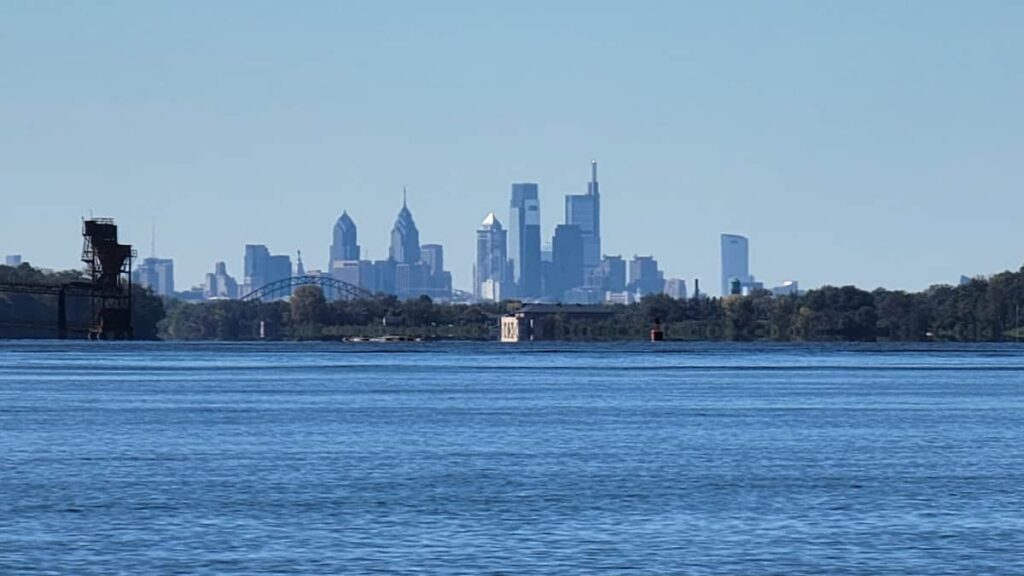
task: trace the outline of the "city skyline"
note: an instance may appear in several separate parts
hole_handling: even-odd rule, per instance
[[[702,280],[702,292],[718,292],[720,233],[734,232],[752,239],[753,270],[768,287],[796,277],[805,289],[825,284],[914,289],[1020,266],[1016,216],[1024,210],[1024,175],[1014,167],[1024,142],[1023,90],[1021,4],[883,4],[745,3],[727,6],[661,2],[639,9],[569,1],[558,4],[525,2],[510,10],[452,2],[393,6],[310,4],[301,9],[226,1],[212,5],[8,3],[0,7],[0,124],[0,251],[49,268],[77,267],[77,225],[90,214],[113,216],[134,245],[146,245],[154,220],[160,229],[160,258],[174,258],[178,288],[200,283],[219,261],[240,278],[239,252],[245,244],[262,243],[320,269],[329,259],[329,229],[344,208],[359,222],[365,259],[387,258],[388,234],[403,184],[430,241],[444,244],[457,287],[468,289],[472,281],[473,230],[490,210],[511,230],[505,210],[510,182],[538,183],[543,238],[551,238],[567,194],[582,194],[590,177],[580,168],[595,157],[601,161],[602,253],[625,256],[654,253],[667,276]]]

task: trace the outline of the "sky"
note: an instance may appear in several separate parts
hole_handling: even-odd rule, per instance
[[[1024,263],[1024,2],[913,1],[633,2],[558,1],[173,2],[8,0],[0,4],[0,254],[19,253],[34,264],[51,268],[78,267],[81,218],[91,215],[116,218],[125,240],[149,257],[154,225],[157,256],[174,258],[178,290],[198,284],[219,260],[241,281],[244,244],[266,243],[275,254],[302,252],[307,269],[326,267],[333,223],[344,209],[356,220],[365,257],[384,258],[404,186],[424,243],[441,242],[457,288],[470,289],[477,227],[491,210],[507,225],[511,182],[539,182],[545,238],[564,219],[564,194],[585,193],[591,159],[599,160],[604,253],[655,255],[667,277],[698,278],[710,293],[718,290],[720,233],[739,233],[751,238],[751,272],[770,286],[795,278],[804,288],[827,284],[916,290],[974,275],[1019,269]]]

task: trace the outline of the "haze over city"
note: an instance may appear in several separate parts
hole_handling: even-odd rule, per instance
[[[667,277],[696,278],[714,292],[719,277],[719,234],[736,233],[750,237],[750,271],[770,286],[794,277],[806,288],[828,283],[911,289],[1019,267],[1024,176],[1016,166],[1024,149],[1022,4],[986,2],[965,10],[962,3],[746,3],[717,6],[655,1],[635,6],[573,2],[483,6],[472,2],[285,5],[247,2],[83,5],[11,1],[0,7],[0,195],[0,253],[20,253],[33,264],[53,268],[78,267],[79,220],[92,214],[117,218],[124,238],[149,256],[150,230],[156,223],[156,255],[174,259],[179,289],[200,283],[218,260],[240,278],[245,244],[267,244],[275,254],[302,251],[307,268],[325,268],[335,220],[345,210],[356,220],[366,258],[384,259],[404,186],[423,243],[441,243],[457,289],[471,290],[476,228],[490,211],[507,224],[510,185],[538,182],[544,240],[550,239],[563,214],[565,194],[586,194],[592,159],[600,160],[603,253],[655,255]]]

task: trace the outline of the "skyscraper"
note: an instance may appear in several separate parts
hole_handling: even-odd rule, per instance
[[[519,297],[528,298],[541,296],[541,239],[539,193],[537,183],[512,183],[508,237],[508,257],[511,262],[513,277],[506,280],[516,283]]]
[[[359,260],[360,256],[360,247],[357,242],[357,226],[347,213],[347,211],[343,211],[343,213],[337,220],[333,230],[333,242],[330,248],[330,262],[328,268],[329,270],[333,262],[338,260],[347,261]]]
[[[578,226],[572,225],[557,225],[553,239],[551,283],[549,296],[559,301],[563,301],[566,291],[582,286],[584,281],[584,238]]]
[[[508,280],[506,276],[507,264],[507,233],[493,212],[483,220],[481,227],[477,231],[477,248],[476,261],[474,269],[474,297],[497,301],[507,296],[503,293],[507,287]]]
[[[207,273],[204,289],[204,298],[209,299],[234,299],[240,297],[237,281],[227,273],[225,262],[217,262],[213,273]]]
[[[597,164],[596,160],[591,163],[592,173],[591,180],[588,184],[588,189],[586,195],[566,195],[565,224],[577,226],[580,230],[583,237],[584,249],[584,268],[588,271],[595,269],[600,265],[601,255],[600,216],[600,200],[599,187],[597,179]]]
[[[749,267],[749,242],[746,237],[732,234],[721,234],[721,296],[731,295],[731,286],[733,278],[739,280],[741,287],[750,282]]]
[[[634,256],[633,260],[629,263],[629,282],[627,289],[631,292],[638,293],[642,296],[654,294],[662,293],[664,289],[664,275],[658,268],[658,262],[651,256]]]
[[[245,245],[243,296],[266,285],[276,281],[286,279],[292,276],[292,267],[291,258],[287,255],[271,255],[266,245]]]
[[[270,256],[268,248],[264,245],[250,245],[245,246],[243,285],[243,295],[247,294],[267,284]]]
[[[174,292],[174,275],[173,260],[150,257],[143,260],[133,273],[133,281],[140,286],[148,288],[155,294],[161,296],[172,296]]]
[[[414,264],[419,263],[421,257],[419,239],[419,233],[412,215],[407,206],[407,197],[403,189],[403,205],[399,213],[391,233],[391,243],[389,253],[390,259],[400,264]]]

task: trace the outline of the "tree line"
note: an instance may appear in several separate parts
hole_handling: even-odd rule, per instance
[[[611,316],[600,320],[575,320],[566,315],[556,315],[557,335],[566,340],[602,340],[645,339],[653,324],[659,323],[669,339],[749,341],[926,341],[997,342],[1024,338],[1019,324],[1024,321],[1024,266],[1017,272],[1006,272],[987,278],[978,278],[959,286],[937,285],[919,293],[878,289],[870,292],[852,286],[824,287],[799,295],[775,296],[764,290],[744,296],[676,300],[665,295],[648,296],[637,304],[611,306]],[[198,304],[171,302],[160,330],[163,338],[187,340],[328,339],[377,336],[387,334],[426,338],[497,339],[499,317],[519,307],[516,302],[465,305],[437,303],[426,297],[404,301],[388,296],[350,301],[327,301],[318,286],[298,287],[290,301],[261,302],[217,301]]]
[[[976,279],[959,286],[937,285],[921,292],[884,290],[865,291],[852,286],[816,288],[801,295],[775,296],[764,290],[744,296],[676,300],[664,295],[648,296],[637,304],[611,306],[612,315],[600,320],[573,320],[567,314],[554,317],[558,337],[569,340],[608,340],[645,339],[653,324],[659,323],[669,339],[753,341],[953,341],[968,342],[1024,340],[1024,266],[1019,270]],[[426,297],[403,301],[392,296],[346,301],[328,301],[317,286],[298,287],[289,301],[251,302],[228,300],[197,303],[160,299],[144,289],[134,288],[133,322],[136,338],[187,340],[272,340],[335,339],[396,335],[424,338],[497,340],[499,317],[516,309],[520,303],[441,304]],[[56,336],[57,301],[53,296],[0,292],[0,338],[47,338]],[[83,279],[79,271],[45,272],[24,264],[18,267],[0,266],[0,282],[59,284]],[[73,327],[88,325],[88,303],[85,298],[68,297],[68,321]]]

